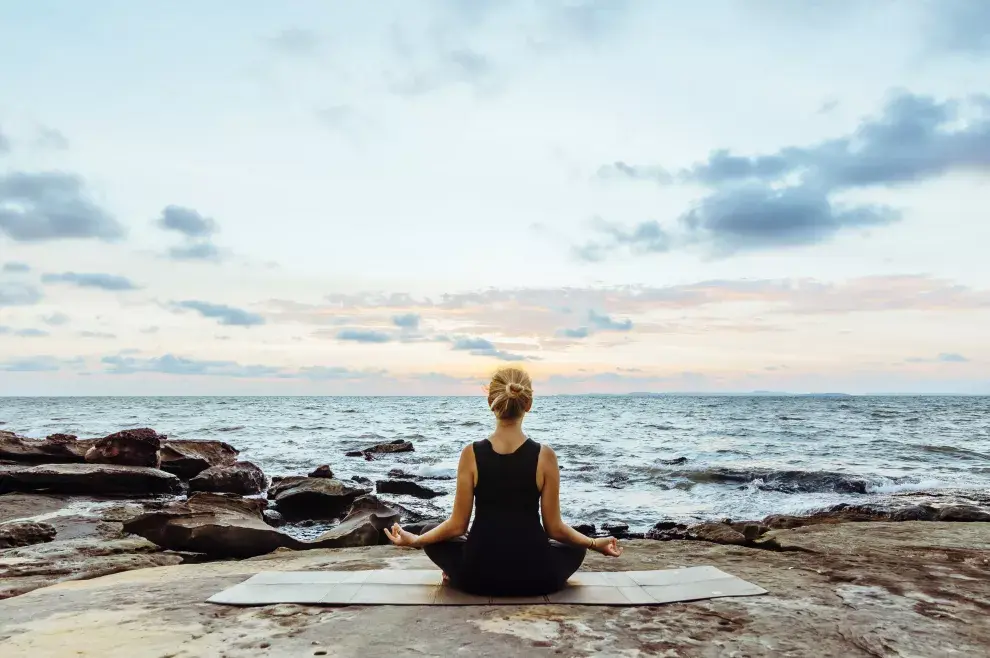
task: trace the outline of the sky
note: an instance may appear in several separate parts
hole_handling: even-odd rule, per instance
[[[498,366],[521,365],[534,376],[536,394],[713,391],[990,394],[990,4],[981,0],[822,1],[454,0],[350,2],[242,0],[238,3],[0,0],[0,395],[474,395]]]

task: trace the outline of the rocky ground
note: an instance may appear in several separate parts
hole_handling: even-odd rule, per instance
[[[433,497],[436,493],[395,468],[386,480],[337,480],[328,464],[305,475],[270,478],[225,442],[172,440],[146,428],[88,440],[60,434],[36,441],[0,431],[0,600],[0,655],[238,656],[243,655],[444,655],[467,651],[473,655],[558,654],[571,655],[840,655],[893,656],[990,655],[988,638],[990,522],[985,492],[960,501],[938,496],[882,507],[844,505],[807,515],[687,525],[661,520],[645,534],[631,533],[623,523],[581,524],[581,532],[625,538],[628,552],[618,561],[591,556],[585,568],[637,570],[709,563],[767,588],[771,596],[639,609],[612,609],[551,606],[508,608],[364,608],[316,609],[288,605],[241,611],[202,603],[208,596],[260,570],[430,566],[421,553],[384,546],[382,528],[398,520],[412,528],[425,521],[388,495]],[[370,446],[353,456],[387,460],[390,453],[415,449],[408,441]]]
[[[239,608],[205,604],[205,598],[262,570],[421,568],[430,566],[421,551],[381,546],[329,550],[281,551],[247,560],[164,566],[56,585],[0,602],[0,652],[5,656],[197,657],[204,656],[484,656],[543,655],[588,656],[986,656],[990,650],[990,523],[875,522],[814,525],[770,533],[780,548],[775,550],[692,541],[628,541],[625,554],[617,561],[591,555],[583,568],[594,570],[633,570],[709,564],[765,587],[769,595],[637,608],[561,606],[421,607],[353,607],[323,608],[291,605]]]

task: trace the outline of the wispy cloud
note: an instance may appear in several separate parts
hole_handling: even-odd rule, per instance
[[[80,358],[64,359],[48,355],[37,355],[0,361],[0,371],[11,372],[51,372],[58,371],[64,368],[78,367],[84,365],[84,360]]]
[[[29,338],[36,337],[45,337],[50,334],[46,331],[35,328],[15,329],[5,326],[0,326],[0,335],[10,335],[20,337],[25,337]]]
[[[912,357],[905,359],[906,362],[911,363],[965,363],[969,362],[969,359],[962,355],[957,353],[939,353],[936,357],[930,358],[916,357]]]
[[[418,329],[422,317],[416,313],[407,313],[405,314],[395,315],[391,318],[394,325],[404,329]]]
[[[350,380],[376,378],[387,376],[387,371],[383,370],[358,370],[342,367],[310,366],[299,369],[298,376],[307,379],[320,381],[337,380]]]
[[[74,285],[81,288],[95,288],[110,291],[122,291],[135,290],[139,288],[129,279],[123,276],[103,273],[87,273],[66,272],[62,273],[47,273],[41,276],[41,281],[47,284],[56,283],[64,283]]]
[[[306,56],[311,56],[317,53],[321,42],[320,35],[315,31],[303,28],[292,27],[284,29],[268,39],[268,43],[271,48],[280,54],[299,57]]]
[[[156,221],[157,225],[162,229],[177,232],[189,238],[203,238],[211,236],[217,229],[217,225],[214,219],[202,215],[194,209],[175,205],[169,205],[164,208],[160,216]]]
[[[25,273],[30,271],[31,269],[28,264],[19,262],[5,262],[2,268],[2,271],[8,273]]]
[[[108,367],[106,371],[112,374],[130,374],[144,372],[154,372],[172,375],[206,375],[232,377],[248,377],[252,378],[277,376],[283,372],[282,368],[260,365],[244,365],[230,361],[218,361],[190,359],[170,354],[165,354],[159,357],[149,358],[140,358],[124,355],[105,356],[100,361]]]
[[[382,332],[370,330],[352,329],[345,329],[340,331],[336,335],[337,339],[347,341],[362,343],[375,343],[377,344],[389,342],[392,338],[389,334]]]
[[[217,319],[220,325],[231,326],[243,326],[247,327],[265,324],[265,319],[261,315],[237,308],[221,304],[217,304],[195,300],[186,300],[178,302],[174,305],[176,308],[192,310],[206,318]]]
[[[44,172],[34,173],[17,171],[0,175],[0,231],[13,240],[21,242],[39,242],[63,239],[96,239],[108,241],[122,238],[125,232],[123,226],[110,214],[90,199],[83,180],[79,176],[61,172]]]
[[[78,337],[93,339],[116,339],[117,337],[115,334],[106,332],[94,331],[82,331],[78,332]]]
[[[67,324],[71,318],[67,315],[61,312],[55,312],[41,318],[44,323],[50,326],[59,326]]]
[[[451,350],[466,351],[475,356],[481,356],[493,358],[504,361],[520,361],[531,360],[532,357],[528,357],[504,351],[499,349],[489,340],[482,338],[473,338],[467,337],[454,340]]]
[[[218,248],[208,240],[204,242],[195,242],[187,245],[172,247],[168,249],[168,256],[174,260],[193,260],[214,261],[219,260],[220,254]]]
[[[0,281],[0,307],[11,306],[20,306],[37,304],[42,298],[42,294],[40,290],[32,285],[20,282]]]

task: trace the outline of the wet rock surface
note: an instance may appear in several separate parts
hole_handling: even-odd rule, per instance
[[[319,466],[311,472],[309,473],[308,477],[317,478],[334,478],[334,475],[329,465],[324,464]]]
[[[86,452],[91,447],[92,441],[79,441],[74,435],[60,434],[49,435],[46,439],[30,439],[19,436],[11,432],[0,430],[0,460],[18,463],[64,463],[83,462]]]
[[[55,527],[48,523],[31,521],[13,521],[5,523],[0,523],[0,549],[25,546],[52,541],[57,533]]]
[[[123,430],[96,440],[84,455],[87,463],[158,468],[161,460],[159,452],[165,437],[149,428],[140,428]]]
[[[445,495],[445,492],[434,490],[410,480],[378,480],[375,484],[377,493],[401,495],[406,495],[424,499],[429,499]]]
[[[66,463],[31,466],[0,467],[0,493],[15,491],[26,492],[45,492],[65,494],[132,495],[137,496],[155,494],[178,493],[181,489],[181,482],[176,476],[154,468],[105,464],[87,464]]]
[[[230,465],[236,461],[239,451],[225,442],[212,440],[180,440],[170,439],[165,442],[160,451],[161,461],[161,469],[174,474],[184,480],[189,480],[210,467]]]
[[[301,477],[293,476],[281,479],[268,490],[268,498],[274,501],[278,511],[287,519],[325,519],[340,518],[346,513],[354,499],[369,492],[365,489],[354,487],[335,479]]]
[[[189,491],[204,492],[220,492],[247,495],[257,494],[265,490],[267,483],[267,479],[261,468],[250,462],[243,461],[227,465],[212,466],[189,480]]]
[[[382,568],[432,568],[422,551],[381,546],[335,550],[283,551],[249,560],[172,566],[113,575],[44,589],[22,598],[0,602],[0,644],[13,655],[65,655],[66,647],[82,656],[128,655],[137,658],[166,656],[301,656],[323,651],[334,656],[452,655],[677,656],[981,656],[990,644],[990,627],[985,622],[990,586],[986,577],[990,556],[990,523],[878,523],[815,524],[771,533],[784,546],[799,546],[809,552],[775,552],[703,542],[628,541],[622,558],[615,560],[589,553],[583,570],[636,570],[711,565],[767,588],[769,595],[637,608],[567,606],[563,605],[452,607],[364,606],[333,608],[287,605],[241,608],[206,605],[204,599],[261,571],[350,570]]]

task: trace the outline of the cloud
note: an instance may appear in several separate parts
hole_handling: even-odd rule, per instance
[[[141,329],[140,328],[140,332],[144,334],[154,334],[159,332],[160,328],[157,326],[151,325],[153,326],[148,326]]]
[[[354,370],[342,367],[310,366],[301,368],[298,372],[298,376],[307,379],[320,381],[335,380],[345,380],[364,379],[382,377],[388,374],[386,370]]]
[[[70,144],[68,138],[61,132],[53,128],[41,127],[38,131],[35,141],[36,146],[45,149],[57,150],[61,151],[69,149]]]
[[[0,156],[10,152],[12,150],[12,146],[10,140],[5,135],[3,131],[2,126],[0,126]]]
[[[962,355],[957,353],[941,353],[933,358],[912,357],[905,359],[906,362],[911,363],[966,363],[971,360]]]
[[[169,257],[174,260],[203,260],[214,261],[219,260],[219,251],[215,245],[207,241],[205,242],[192,243],[184,246],[171,247],[168,252]]]
[[[134,283],[124,276],[101,273],[87,273],[65,272],[63,273],[45,273],[40,279],[45,283],[67,283],[83,288],[95,288],[110,291],[122,291],[139,289]]]
[[[105,332],[93,331],[80,331],[77,335],[83,338],[100,339],[115,339],[118,337],[114,334]]]
[[[610,316],[596,313],[593,309],[589,313],[589,321],[597,330],[612,331],[628,331],[632,329],[633,325],[632,321],[628,319],[621,321],[615,321]]]
[[[952,53],[970,53],[980,55],[990,52],[990,4],[982,0],[941,0],[932,3],[931,25],[926,27],[926,32],[930,37],[935,48]]]
[[[422,317],[416,313],[405,313],[407,314],[395,315],[392,318],[393,324],[404,329],[418,329]]]
[[[336,334],[337,339],[347,341],[363,343],[385,343],[391,341],[391,336],[386,333],[368,330],[348,329],[344,329]]]
[[[22,273],[29,272],[31,269],[29,265],[25,263],[17,262],[7,262],[2,266],[2,271],[8,273]]]
[[[61,312],[56,312],[41,318],[44,323],[50,326],[59,326],[67,324],[70,320],[69,316]]]
[[[60,370],[64,365],[80,365],[81,359],[66,360],[46,355],[39,356],[23,357],[5,361],[0,361],[0,371],[9,372],[51,372]]]
[[[703,245],[719,256],[728,256],[736,251],[809,245],[829,240],[840,231],[885,226],[901,219],[900,212],[890,207],[873,205],[841,205],[831,198],[832,193],[874,186],[893,186],[932,179],[954,171],[990,171],[990,98],[978,95],[965,102],[946,100],[900,91],[891,95],[878,116],[868,117],[850,134],[807,146],[788,146],[771,153],[743,157],[724,149],[712,152],[706,160],[678,173],[677,179],[715,189],[678,218],[675,229],[666,229],[655,221],[644,222],[630,229],[600,220],[595,227],[601,237],[575,249],[577,257],[591,261],[600,260],[622,246],[639,253],[664,252],[675,246]],[[642,180],[654,169],[615,164],[603,170]]]
[[[82,179],[76,175],[59,172],[43,172],[37,173],[13,172],[0,175],[0,231],[15,241],[26,242],[37,242],[61,239],[96,239],[111,241],[123,237],[125,230],[112,216],[89,199]]]
[[[564,337],[569,338],[582,339],[587,337],[590,335],[590,331],[588,327],[579,327],[577,328],[565,328],[558,331],[558,335]]]
[[[611,164],[600,167],[597,173],[598,177],[606,180],[620,178],[642,181],[650,181],[660,184],[667,184],[673,182],[673,177],[665,168],[655,165],[647,165],[643,166],[631,165],[621,161],[617,161]]]
[[[319,34],[312,30],[301,28],[287,28],[267,40],[269,46],[280,54],[299,57],[313,56],[318,51],[321,40]]]
[[[4,326],[0,326],[0,335],[11,335],[19,337],[45,337],[49,335],[49,332],[43,330],[34,328],[20,329],[19,330]]]
[[[211,218],[205,217],[193,209],[175,205],[169,205],[164,208],[156,223],[162,229],[178,232],[189,238],[203,238],[211,236],[218,228],[216,222]]]
[[[482,338],[461,338],[454,340],[451,350],[468,351],[471,355],[489,357],[504,361],[522,361],[531,359],[524,356],[511,353],[500,350],[491,342]]]
[[[168,354],[152,358],[139,358],[119,354],[102,358],[101,362],[108,366],[107,372],[113,374],[130,374],[144,372],[152,372],[173,375],[202,375],[256,378],[278,376],[283,372],[281,368],[261,365],[243,365],[230,361],[195,360]]]
[[[9,306],[13,306],[32,305],[38,303],[42,298],[41,292],[35,287],[28,284],[16,282],[6,282],[0,281],[0,307]]]
[[[265,319],[260,315],[226,305],[194,300],[188,300],[175,303],[176,308],[188,309],[195,311],[207,318],[217,319],[220,325],[231,326],[255,326],[265,324]]]

